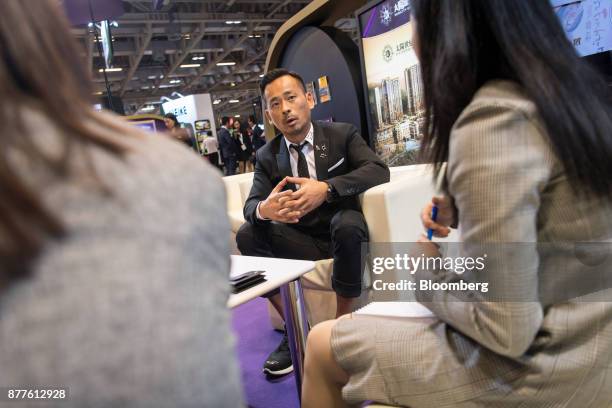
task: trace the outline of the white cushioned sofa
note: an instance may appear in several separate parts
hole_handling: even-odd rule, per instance
[[[422,231],[419,212],[435,193],[434,184],[430,165],[415,165],[391,168],[391,177],[390,182],[371,188],[360,196],[363,211],[369,230],[370,242],[414,242]],[[316,261],[316,269],[301,278],[309,321],[313,325],[321,321],[334,318],[336,310],[335,295],[331,287],[332,259]],[[250,191],[253,173],[248,173],[224,177],[227,194],[227,209],[233,234],[235,234],[244,221],[242,209]],[[367,303],[370,297],[369,285],[371,281],[369,271],[366,270],[364,278],[364,291],[360,299],[361,304]],[[272,324],[277,328],[283,327],[281,321],[271,307]]]

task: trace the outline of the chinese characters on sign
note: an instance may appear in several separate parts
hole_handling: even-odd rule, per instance
[[[570,2],[553,1],[554,8],[568,37],[580,55],[585,56],[602,52],[608,51],[612,49],[612,0],[586,0]]]

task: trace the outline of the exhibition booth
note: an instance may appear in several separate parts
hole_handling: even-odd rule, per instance
[[[174,114],[183,127],[187,129],[195,142],[197,152],[201,154],[207,154],[204,141],[208,137],[217,138],[217,134],[214,117],[212,100],[210,94],[197,94],[184,96],[164,102],[162,106],[164,113],[170,113]]]
[[[419,151],[425,128],[424,92],[420,66],[414,48],[410,3],[406,0],[383,0],[340,2],[316,0],[283,25],[276,35],[268,53],[266,71],[281,67],[296,72],[304,79],[307,91],[314,96],[313,120],[332,122],[346,122],[355,126],[368,144],[391,169],[391,182],[370,189],[359,197],[369,230],[370,242],[414,242],[423,229],[418,215],[423,207],[439,190],[440,180],[433,180],[430,166],[420,161]],[[606,11],[612,9],[599,1],[585,0],[580,2],[552,1],[557,14],[580,55],[586,58],[605,75],[612,76],[612,24]],[[318,261],[304,274],[296,280],[298,294],[287,293],[288,301],[301,303],[302,315],[286,316],[285,321],[293,322],[291,331],[294,342],[290,344],[293,357],[297,390],[301,384],[301,365],[308,326],[335,317],[335,295],[331,285],[332,259]],[[227,193],[227,206],[233,234],[244,224],[243,207],[253,183],[252,173],[224,177]],[[339,16],[355,13],[360,36],[358,44],[333,26]],[[360,300],[361,306],[371,302],[371,276],[366,276],[365,290]],[[282,321],[272,307],[268,307],[272,326],[282,330]],[[275,130],[271,124],[266,122],[267,139],[274,137]],[[455,231],[440,242],[457,241],[459,233]]]

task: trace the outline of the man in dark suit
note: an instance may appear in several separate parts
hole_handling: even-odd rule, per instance
[[[248,124],[252,132],[252,141],[253,147],[255,152],[265,145],[266,141],[263,135],[263,131],[258,125],[256,119],[254,115],[249,115],[248,120]]]
[[[337,316],[351,312],[354,301],[361,293],[363,272],[361,244],[368,241],[368,231],[358,200],[358,195],[372,187],[389,181],[389,169],[366,144],[353,125],[341,123],[311,122],[310,110],[314,107],[313,96],[307,92],[304,82],[298,74],[282,69],[267,72],[260,84],[267,119],[282,133],[258,150],[253,185],[244,208],[246,223],[241,226],[236,238],[239,250],[244,255],[316,260],[334,257],[332,285],[336,293],[337,305]],[[280,345],[268,358],[263,371],[272,375],[283,375],[293,370],[285,335]],[[266,295],[283,317],[279,292]]]
[[[248,123],[250,131],[250,135],[253,149],[253,164],[256,165],[256,152],[267,143],[266,142],[263,132],[262,128],[258,126],[256,119],[254,115],[249,115],[248,119]]]
[[[221,122],[221,128],[218,133],[218,137],[219,149],[221,153],[222,159],[225,165],[225,175],[227,176],[235,174],[237,162],[237,154],[236,143],[232,138],[228,130],[229,122],[229,117],[222,117]]]

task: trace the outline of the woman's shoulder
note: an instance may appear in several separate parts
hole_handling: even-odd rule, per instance
[[[492,80],[484,84],[474,95],[471,101],[468,105],[462,112],[457,121],[458,124],[467,117],[476,113],[484,111],[500,111],[511,110],[522,114],[531,119],[537,115],[537,108],[535,104],[529,97],[522,86],[516,82],[508,80]]]
[[[521,85],[513,81],[507,80],[493,80],[484,84],[475,94],[471,101],[460,114],[453,127],[453,133],[467,126],[471,127],[475,125],[496,123],[500,125],[509,124],[516,121],[522,121],[529,122],[539,130],[543,130],[542,123],[537,107],[534,102],[530,99]],[[504,129],[502,125],[500,129]]]
[[[524,166],[536,156],[551,171],[557,173],[562,170],[558,165],[558,161],[548,139],[546,129],[535,104],[528,96],[522,87],[517,82],[497,80],[488,82],[477,91],[472,100],[460,115],[453,126],[449,143],[449,167],[454,167],[468,158],[475,163],[483,163],[493,161],[500,165],[512,162],[514,167]]]

